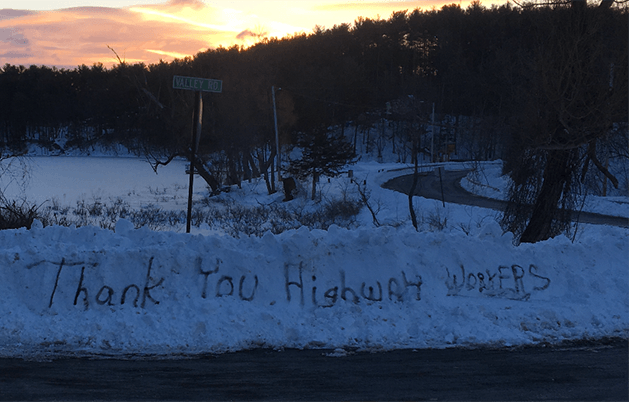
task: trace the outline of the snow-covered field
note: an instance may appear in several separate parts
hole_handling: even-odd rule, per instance
[[[57,354],[120,355],[154,354],[167,356],[257,348],[331,348],[341,355],[350,347],[367,350],[518,345],[574,339],[629,336],[629,230],[614,227],[581,225],[574,240],[561,236],[539,244],[514,247],[510,234],[502,235],[495,211],[416,198],[415,202],[421,223],[419,233],[410,225],[407,196],[380,188],[387,179],[406,173],[401,165],[369,162],[353,165],[354,183],[347,176],[320,183],[321,198],[314,204],[304,193],[289,203],[295,211],[313,209],[331,199],[356,196],[356,181],[366,188],[380,226],[374,225],[373,217],[366,208],[345,227],[332,226],[327,230],[294,229],[275,235],[231,237],[219,228],[201,224],[186,235],[180,223],[163,232],[134,227],[128,220],[119,220],[112,231],[91,226],[72,228],[35,224],[32,229],[0,231],[0,355],[39,358]],[[23,196],[42,205],[53,204],[60,210],[78,202],[106,204],[122,198],[132,209],[150,206],[161,209],[186,211],[187,179],[183,160],[153,172],[146,162],[135,158],[71,157],[32,157],[28,163],[29,181],[21,182],[21,174],[3,174],[0,183],[9,197]],[[232,203],[253,206],[282,204],[283,193],[268,195],[263,181],[255,180],[207,202],[206,187],[197,179],[195,189],[195,207],[209,209]],[[604,208],[607,214],[626,216],[627,196],[617,202],[591,201],[588,209]],[[488,165],[488,186],[504,191],[502,180]],[[445,169],[462,169],[466,165],[451,163]]]

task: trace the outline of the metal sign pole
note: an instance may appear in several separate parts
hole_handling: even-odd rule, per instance
[[[195,108],[193,116],[192,139],[191,137],[190,150],[189,189],[187,214],[186,233],[190,233],[192,213],[192,203],[194,178],[196,159],[196,154],[198,150],[202,126],[202,113],[203,109],[202,92],[222,93],[222,81],[220,80],[193,77],[175,76],[173,78],[173,89],[191,90],[195,91]]]
[[[192,134],[190,151],[189,185],[187,215],[186,233],[190,233],[191,228],[192,208],[192,202],[196,155],[200,139],[202,124],[202,111],[203,107],[202,96],[202,91],[196,91],[195,109],[194,112]]]

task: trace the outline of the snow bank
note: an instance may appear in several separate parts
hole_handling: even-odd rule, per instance
[[[351,231],[335,227],[326,231],[299,229],[276,235],[240,239],[218,236],[191,235],[136,229],[125,220],[119,221],[114,232],[96,228],[40,227],[0,232],[0,355],[11,356],[52,353],[121,354],[180,354],[229,351],[255,347],[326,348],[353,347],[364,349],[425,348],[486,344],[513,345],[588,337],[627,336],[629,327],[628,274],[629,259],[627,230],[605,227],[573,245],[565,236],[533,245],[513,246],[510,235],[503,236],[495,221],[483,226],[477,236],[424,232],[386,227]]]

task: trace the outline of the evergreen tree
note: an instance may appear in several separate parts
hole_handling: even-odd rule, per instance
[[[312,175],[312,199],[316,199],[316,184],[321,175],[332,177],[337,176],[342,168],[348,164],[355,163],[355,155],[352,145],[348,142],[342,136],[333,134],[325,130],[320,130],[311,135],[303,136],[300,140],[298,145],[303,149],[301,159],[291,161],[289,171],[301,179]]]

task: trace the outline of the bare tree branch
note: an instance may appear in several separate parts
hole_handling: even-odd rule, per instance
[[[619,182],[617,178],[609,172],[609,170],[603,166],[601,162],[598,159],[596,155],[596,143],[592,140],[588,149],[588,156],[590,160],[591,160],[601,173],[603,173],[612,183],[617,190],[619,186]]]
[[[120,64],[123,65],[125,64],[125,61],[121,60],[121,59],[118,54],[113,48],[108,45],[107,44],[107,48],[109,48],[115,55]]]
[[[146,152],[146,158],[155,173],[157,173],[158,167],[161,166],[165,166],[172,162],[176,157],[180,156],[179,153],[173,153],[164,161],[160,160],[150,152]]]

